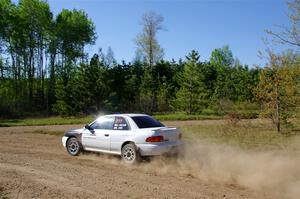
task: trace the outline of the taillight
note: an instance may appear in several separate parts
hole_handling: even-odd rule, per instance
[[[146,142],[160,142],[164,141],[164,137],[162,136],[150,136],[152,137],[148,137],[146,140]]]

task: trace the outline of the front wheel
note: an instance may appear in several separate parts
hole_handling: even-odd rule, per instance
[[[132,164],[138,163],[140,160],[140,155],[137,150],[135,145],[131,143],[127,144],[122,148],[122,150],[121,155],[122,159],[125,163]]]
[[[67,150],[70,155],[75,156],[79,155],[80,151],[81,151],[81,147],[80,142],[76,139],[78,138],[73,137],[69,139],[68,140],[66,146]]]

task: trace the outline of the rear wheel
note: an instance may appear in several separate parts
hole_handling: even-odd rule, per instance
[[[125,163],[132,164],[138,163],[140,160],[140,155],[137,150],[135,145],[131,143],[130,143],[123,146],[121,154],[122,159]]]
[[[67,150],[70,155],[75,156],[79,155],[80,151],[81,151],[81,147],[80,142],[76,139],[78,138],[73,137],[69,139],[68,140],[66,146]]]

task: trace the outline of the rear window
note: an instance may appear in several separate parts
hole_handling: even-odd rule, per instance
[[[153,117],[145,116],[134,116],[132,117],[131,117],[139,128],[148,128],[159,127],[163,127],[164,125],[158,121],[152,118]]]

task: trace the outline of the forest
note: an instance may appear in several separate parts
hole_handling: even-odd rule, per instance
[[[7,118],[12,117],[61,115],[66,116],[87,115],[102,112],[108,113],[121,112],[163,113],[182,112],[189,114],[226,115],[244,118],[255,118],[260,115],[271,118],[279,128],[281,123],[296,115],[299,102],[299,55],[294,51],[289,50],[279,53],[274,53],[271,49],[264,53],[269,63],[265,66],[250,66],[241,64],[227,45],[215,48],[208,60],[202,60],[200,53],[193,49],[179,60],[165,60],[163,48],[159,44],[156,36],[161,29],[164,20],[162,16],[153,12],[145,13],[141,18],[142,23],[141,30],[135,41],[137,48],[136,54],[131,62],[122,61],[118,64],[110,47],[105,53],[99,46],[99,52],[91,56],[85,50],[87,46],[95,44],[97,37],[94,24],[85,11],[75,9],[71,10],[63,9],[55,17],[46,0],[20,0],[17,5],[9,0],[0,0],[0,117]],[[268,36],[285,43],[299,47],[296,37],[288,37],[282,32],[266,31]],[[295,0],[289,3],[290,16],[299,16],[299,2]],[[298,27],[299,18],[291,18],[292,25]],[[292,34],[300,34],[297,28]]]

